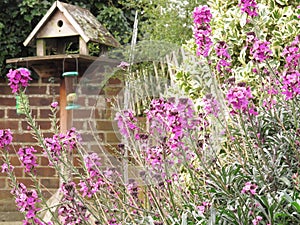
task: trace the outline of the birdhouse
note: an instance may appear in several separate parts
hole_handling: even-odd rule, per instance
[[[89,43],[98,44],[100,49],[104,50],[110,47],[118,47],[119,43],[93,15],[87,9],[57,1],[55,1],[51,7],[37,25],[32,31],[23,43],[26,46],[31,46],[36,48],[36,56],[25,57],[21,58],[9,59],[5,62],[14,64],[18,67],[26,67],[33,71],[42,78],[56,77],[61,79],[60,90],[60,107],[61,129],[64,130],[68,129],[72,115],[64,110],[77,109],[79,106],[74,103],[77,97],[75,92],[77,79],[82,75],[93,62],[97,60],[97,57],[89,55]]]

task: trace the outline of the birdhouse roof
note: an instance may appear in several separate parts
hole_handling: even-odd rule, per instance
[[[114,47],[118,47],[119,45],[118,41],[112,36],[109,32],[93,15],[89,10],[83,8],[58,1],[56,1],[47,12],[45,15],[33,30],[24,42],[24,46],[26,46],[32,42],[37,36],[39,32],[46,24],[50,22],[51,16],[55,14],[59,10],[63,14],[76,31],[82,38],[86,43],[90,42],[94,42]]]

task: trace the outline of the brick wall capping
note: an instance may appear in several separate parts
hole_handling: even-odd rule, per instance
[[[111,59],[104,56],[98,57],[80,54],[61,54],[57,55],[34,56],[19,58],[6,59],[6,64],[14,64],[20,67],[25,67],[32,68],[40,77],[45,78],[53,76],[60,76],[63,70],[63,61],[65,60],[64,67],[65,65],[64,71],[72,71],[76,70],[76,63],[74,63],[74,59],[78,59],[79,72],[84,73],[89,66],[93,63],[97,61],[97,63],[101,63],[102,65],[106,65],[117,66],[120,62],[117,60]]]

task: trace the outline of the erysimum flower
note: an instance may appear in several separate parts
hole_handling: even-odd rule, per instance
[[[196,45],[197,43],[197,54],[198,56],[203,55],[201,56],[207,57],[209,53],[210,48],[213,44],[211,38],[210,39],[211,33],[211,28],[209,24],[210,21],[212,17],[212,15],[208,6],[204,5],[205,6],[196,7],[194,10],[193,16],[194,20],[194,31],[193,29]]]
[[[241,7],[241,11],[248,14],[251,18],[252,17],[258,16],[258,11],[257,13],[258,8],[257,4],[255,0],[240,0],[239,6]]]
[[[9,81],[9,85],[12,90],[12,93],[16,93],[20,91],[22,87],[27,87],[28,85],[28,81],[33,79],[30,76],[31,74],[29,70],[25,68],[21,68],[14,70],[10,69],[9,73],[7,75]]]
[[[249,104],[249,100],[253,98],[250,87],[244,87],[243,85],[241,86],[236,86],[228,90],[228,92],[226,96],[226,100],[228,101],[229,106],[233,109],[232,113],[236,113],[237,110],[245,111],[249,109],[249,112],[252,112],[254,115],[254,112],[250,111]]]
[[[262,62],[269,58],[272,53],[269,46],[270,44],[270,42],[265,41],[255,40],[251,49],[250,48],[250,53],[256,61],[261,62]]]
[[[12,139],[12,134],[10,130],[11,129],[3,129],[5,130],[0,130],[0,148],[3,148],[7,146],[11,143],[13,138]]]

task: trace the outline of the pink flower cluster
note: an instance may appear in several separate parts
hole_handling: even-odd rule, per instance
[[[228,90],[226,97],[226,99],[228,102],[229,106],[231,106],[233,110],[231,113],[234,114],[238,111],[240,110],[242,111],[246,111],[248,110],[254,114],[255,114],[253,108],[252,111],[249,107],[249,100],[253,98],[250,87],[239,86],[235,86]]]
[[[120,133],[126,137],[129,137],[130,133],[130,131],[134,131],[138,130],[138,128],[135,123],[137,122],[137,120],[134,116],[134,113],[130,110],[126,110],[121,113],[116,113],[115,121],[116,119],[119,129]]]
[[[261,220],[264,219],[260,216],[256,216],[256,218],[252,220],[252,224],[254,225],[258,225]]]
[[[206,210],[210,208],[211,207],[211,203],[207,202],[204,201],[200,206],[197,206],[197,208],[200,214],[204,214]]]
[[[299,34],[291,44],[290,46],[285,47],[282,54],[285,58],[286,62],[285,67],[285,71],[283,72],[281,77],[283,85],[282,88],[283,90],[282,95],[283,93],[286,97],[286,101],[287,100],[291,99],[300,94],[300,73],[298,67],[299,69],[300,51],[300,36]]]
[[[76,184],[73,182],[69,182],[67,183],[63,183],[60,190],[63,194],[62,204],[58,209],[58,213],[62,220],[63,224],[64,225],[76,225],[85,224],[85,223],[89,218],[90,214],[87,213],[87,208],[83,204],[83,203],[77,200],[76,199]]]
[[[86,196],[90,198],[98,191],[101,189],[99,188],[105,184],[102,177],[102,174],[100,174],[101,159],[99,157],[96,153],[93,153],[88,155],[84,156],[84,160],[88,173],[88,177],[85,179],[80,181],[78,185],[81,187],[80,191],[82,192],[82,196],[85,197]]]
[[[259,16],[258,15],[258,11],[257,13],[258,8],[257,4],[255,0],[240,0],[239,7],[241,7],[241,11],[247,14],[251,17]]]
[[[10,69],[8,74],[7,75],[9,81],[9,85],[12,90],[12,93],[16,93],[20,91],[22,87],[27,87],[28,85],[28,81],[33,79],[30,76],[31,74],[29,70],[25,68],[21,68],[14,70]]]
[[[246,182],[246,183],[241,192],[241,193],[245,194],[249,194],[253,196],[257,193],[256,192],[257,188],[258,188],[256,184],[252,184],[251,182]]]
[[[25,166],[25,172],[34,172],[33,170],[37,165],[37,156],[33,154],[38,151],[33,148],[34,147],[29,147],[25,148],[20,148],[18,152],[19,158],[22,164],[22,166]]]
[[[217,117],[220,110],[220,105],[218,101],[210,94],[206,95],[203,99],[204,107],[204,109],[207,115],[212,114],[216,117]]]
[[[261,62],[265,61],[267,59],[272,55],[272,51],[271,51],[269,46],[270,44],[270,42],[265,41],[261,41],[257,39],[255,39],[255,43],[254,41],[252,48],[250,49],[250,53],[256,61]]]
[[[186,98],[181,98],[177,102],[175,98],[167,100],[161,98],[152,100],[150,106],[150,110],[146,111],[148,122],[149,120],[151,131],[156,132],[163,136],[169,137],[167,144],[170,148],[170,149],[174,150],[181,146],[181,141],[187,132],[194,129],[199,124],[199,120],[195,119],[195,112],[193,108],[193,104],[191,100]]]
[[[81,141],[81,137],[79,133],[77,132],[75,128],[71,128],[66,134],[56,134],[51,138],[45,138],[45,145],[47,149],[44,153],[47,157],[49,152],[51,159],[50,161],[50,165],[52,160],[55,161],[59,161],[59,157],[60,157],[63,150],[69,151],[70,152],[76,148],[78,140],[79,141]]]
[[[35,206],[40,201],[37,192],[34,190],[27,190],[26,186],[24,184],[20,183],[19,185],[12,190],[12,194],[15,195],[15,201],[17,205],[19,211],[25,213],[25,219],[23,222],[24,225],[34,224],[41,225],[46,225],[38,218],[37,217],[37,212],[41,210]],[[52,224],[53,223],[49,222],[48,225]],[[32,221],[33,223],[30,222]]]
[[[212,17],[212,15],[208,6],[204,5],[204,6],[197,7],[195,8],[193,13],[194,23],[194,27],[193,31],[195,39],[197,46],[197,55],[200,56],[208,57],[210,48],[213,44],[210,35],[211,37],[211,28],[209,24]]]
[[[218,72],[220,72],[224,73],[223,69],[222,69],[223,67],[226,73],[231,72],[231,62],[229,61],[231,58],[228,52],[228,46],[225,41],[221,41],[216,44],[215,49],[217,56],[219,59],[219,60],[216,67]]]
[[[13,138],[10,129],[6,129],[2,130],[1,128],[0,133],[0,148],[3,148],[9,145],[10,144],[11,144]]]

